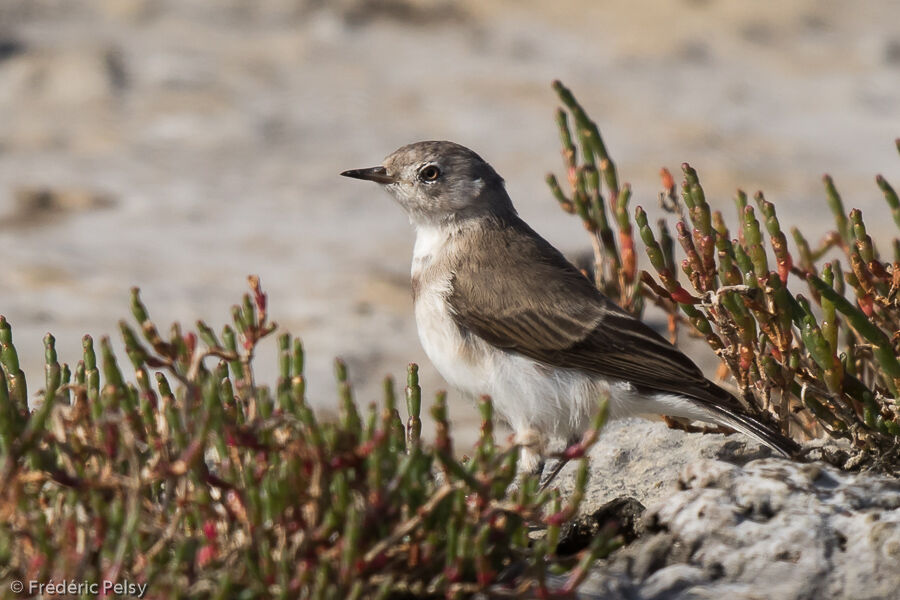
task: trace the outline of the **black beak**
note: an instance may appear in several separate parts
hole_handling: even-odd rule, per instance
[[[396,178],[387,174],[386,169],[382,166],[369,168],[348,170],[341,173],[342,176],[372,181],[383,184],[388,184],[396,182]]]

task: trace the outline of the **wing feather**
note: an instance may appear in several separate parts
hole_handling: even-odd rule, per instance
[[[476,242],[484,251],[476,254],[457,255],[451,266],[453,273],[448,301],[455,321],[462,330],[472,332],[496,347],[519,353],[550,366],[583,370],[596,375],[630,382],[639,389],[673,393],[693,398],[724,422],[789,456],[796,454],[800,446],[771,427],[749,415],[737,399],[705,378],[699,368],[685,355],[649,327],[624,311],[607,298],[554,248],[517,218],[480,229]]]
[[[488,250],[479,261],[470,255],[456,260],[448,300],[457,324],[495,346],[519,353],[551,366],[580,369],[597,375],[628,381],[641,388],[680,393],[709,400],[712,386],[692,361],[649,327],[622,310],[609,300],[553,247],[517,220],[513,227],[484,232],[480,244]],[[489,297],[483,293],[486,288],[495,291]]]

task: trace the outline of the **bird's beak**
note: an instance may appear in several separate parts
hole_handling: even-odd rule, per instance
[[[368,168],[348,170],[341,173],[342,176],[372,181],[383,184],[388,184],[396,182],[396,178],[387,174],[386,169],[381,166]]]

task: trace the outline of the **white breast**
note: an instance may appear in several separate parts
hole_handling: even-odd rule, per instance
[[[487,362],[482,349],[465,337],[452,318],[446,299],[451,290],[450,286],[452,273],[448,270],[442,272],[435,264],[436,259],[452,250],[451,231],[425,226],[418,228],[413,258],[411,274],[417,285],[415,312],[418,332],[422,346],[431,361],[446,380],[453,386],[473,395],[489,393],[486,387],[487,373]]]
[[[446,230],[439,227],[431,226],[419,226],[416,231],[417,235],[414,248],[412,268],[412,276],[415,278],[422,275],[424,271],[432,264],[434,257],[440,254],[446,245],[450,243],[451,231]]]

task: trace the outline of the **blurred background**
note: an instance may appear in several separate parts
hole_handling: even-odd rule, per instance
[[[79,360],[82,334],[118,334],[117,320],[129,316],[129,287],[137,285],[159,326],[204,318],[218,330],[246,287],[246,274],[258,273],[280,326],[303,338],[308,351],[311,401],[333,406],[332,358],[345,358],[361,401],[377,400],[383,375],[404,379],[406,362],[419,361],[427,395],[445,385],[426,360],[417,340],[407,282],[414,233],[400,211],[377,187],[337,176],[343,169],[374,166],[396,147],[423,139],[449,139],[473,148],[500,171],[523,217],[568,254],[589,248],[578,221],[560,211],[543,183],[546,172],[560,168],[551,79],[563,79],[600,125],[623,180],[633,183],[634,202],[657,214],[658,169],[688,161],[699,170],[709,200],[732,220],[734,189],[764,190],[786,224],[799,224],[813,241],[830,227],[820,176],[831,172],[848,206],[862,208],[875,240],[893,227],[873,179],[876,172],[900,181],[900,165],[893,142],[900,132],[900,3],[891,0],[762,2],[738,0],[575,1],[309,0],[1,0],[0,5],[0,311],[10,322],[33,393],[43,381],[41,337],[49,330],[57,336],[61,362]],[[451,392],[451,411],[457,421],[474,423],[469,403]],[[261,377],[275,382],[275,347],[260,355]]]

